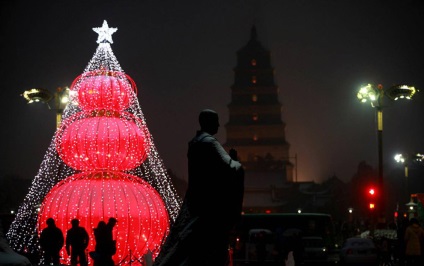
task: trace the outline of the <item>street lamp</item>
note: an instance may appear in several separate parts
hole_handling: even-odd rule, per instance
[[[66,106],[70,100],[70,91],[68,87],[58,87],[54,93],[52,94],[49,90],[41,88],[33,88],[29,90],[24,91],[21,95],[30,103],[38,102],[45,103],[49,109],[52,109],[49,103],[54,98],[54,110],[56,110],[56,127],[59,128],[62,118],[62,113]]]
[[[413,198],[411,196],[410,202],[404,205],[408,206],[407,207],[408,219],[410,219],[416,216],[417,208],[418,204],[414,202]]]
[[[355,210],[351,207],[349,207],[348,210],[348,221],[351,222],[353,221],[353,210]]]
[[[383,179],[383,141],[382,137],[383,129],[383,99],[386,94],[390,99],[394,100],[403,99],[411,99],[416,92],[419,92],[414,87],[406,85],[396,85],[389,87],[385,92],[382,85],[378,83],[377,88],[371,84],[367,84],[366,86],[361,87],[357,95],[359,100],[364,103],[370,101],[372,107],[376,109],[377,121],[378,154],[378,180],[380,188],[381,197],[380,198],[380,210],[381,214],[384,214]]]
[[[406,198],[408,201],[410,198],[408,182],[408,174],[409,176],[408,170],[409,164],[412,162],[422,162],[424,159],[424,155],[419,153],[408,155],[410,154],[396,154],[394,157],[395,161],[404,165],[405,186]]]

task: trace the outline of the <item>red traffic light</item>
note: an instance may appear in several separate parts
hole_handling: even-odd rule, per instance
[[[370,211],[374,211],[375,210],[377,206],[376,207],[377,197],[377,189],[374,187],[372,186],[367,188],[368,202],[368,208]]]

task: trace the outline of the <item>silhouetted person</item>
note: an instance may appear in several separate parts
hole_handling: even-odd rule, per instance
[[[279,226],[275,229],[275,246],[274,244],[275,251],[277,254],[277,262],[282,263],[284,262],[287,257],[287,250],[285,242],[285,238],[283,234],[283,228]]]
[[[107,224],[103,221],[99,221],[97,228],[94,229],[95,240],[96,242],[95,250],[94,265],[97,266],[113,266],[114,264],[112,257],[116,252],[116,242],[113,238],[113,229],[117,222],[116,218],[110,218]]]
[[[406,229],[409,225],[409,219],[406,217],[402,217],[398,223],[397,236],[397,242],[396,249],[397,257],[399,261],[399,266],[403,266],[406,262],[405,257],[405,252],[406,244],[404,238]]]
[[[53,218],[46,219],[47,227],[42,230],[40,237],[40,244],[41,248],[44,252],[44,261],[46,265],[50,265],[51,262],[55,265],[60,265],[59,261],[60,257],[59,253],[62,248],[64,244],[64,239],[63,232],[57,226],[56,228],[55,222]]]
[[[212,110],[202,110],[199,116],[200,129],[189,143],[188,152],[188,187],[180,211],[160,252],[153,265],[158,266],[163,266],[167,265],[176,266],[186,265],[191,266],[224,266],[228,261],[228,252],[230,233],[241,215],[244,186],[244,171],[241,164],[237,160],[237,154],[235,150],[230,151],[231,156],[226,152],[217,139],[212,136],[217,133],[219,126],[218,114]]]
[[[267,248],[266,250],[267,242],[267,236],[265,231],[259,231],[255,236],[255,245],[256,249],[257,257],[258,262],[261,263],[265,262],[267,253]]]
[[[115,226],[118,220],[112,217],[110,218],[109,218],[108,222],[106,225],[106,242],[108,243],[110,252],[113,256],[116,252],[116,242],[113,238],[113,229]]]
[[[299,265],[303,264],[303,258],[304,246],[302,241],[302,237],[300,233],[298,232],[297,232],[293,234],[293,238],[291,244],[293,248],[293,256],[295,264],[295,265]]]
[[[424,236],[424,231],[419,224],[418,219],[414,218],[410,218],[410,225],[406,229],[404,237],[406,247],[405,251],[406,263],[407,266],[422,266],[423,264],[422,260],[422,256]]]
[[[85,251],[88,246],[89,241],[89,237],[87,232],[84,227],[79,226],[79,219],[72,219],[71,222],[72,228],[67,231],[66,240],[66,248],[67,254],[71,256],[71,265],[74,266],[78,264],[78,261],[81,266],[87,266],[87,259]]]
[[[99,266],[101,265],[103,260],[105,260],[105,249],[104,245],[106,237],[106,222],[100,220],[97,226],[94,230],[93,229],[96,244],[95,247],[95,251],[92,251],[89,253],[94,262],[94,266]]]

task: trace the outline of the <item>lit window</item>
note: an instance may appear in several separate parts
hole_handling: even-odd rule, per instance
[[[257,102],[257,95],[255,94],[252,95],[252,100],[253,102]]]
[[[257,115],[256,113],[252,115],[252,119],[253,121],[257,121],[258,119],[258,113]]]
[[[252,76],[252,83],[255,84],[257,83],[257,79],[256,76]]]
[[[251,65],[254,66],[256,66],[256,62],[257,63],[255,59],[252,59],[251,61]]]

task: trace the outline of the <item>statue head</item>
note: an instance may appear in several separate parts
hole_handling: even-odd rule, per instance
[[[199,123],[202,131],[206,132],[212,135],[216,134],[220,125],[219,124],[219,117],[217,113],[213,110],[209,109],[205,109],[200,112],[199,117]]]

